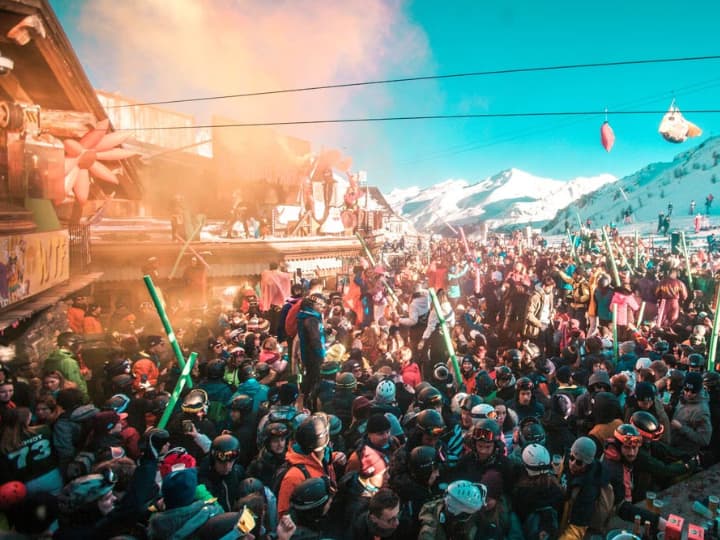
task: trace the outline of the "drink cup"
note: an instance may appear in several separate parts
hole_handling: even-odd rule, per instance
[[[559,475],[563,459],[561,455],[555,453],[552,457],[552,467],[554,474]]]
[[[708,508],[713,515],[717,513],[718,508],[720,501],[720,497],[716,496],[709,496],[708,501]]]
[[[664,501],[656,498],[653,502],[653,511],[658,515],[662,515],[663,510],[664,506]]]
[[[656,499],[657,495],[655,492],[651,491],[647,491],[646,494],[646,508],[651,511],[654,511],[653,504]]]

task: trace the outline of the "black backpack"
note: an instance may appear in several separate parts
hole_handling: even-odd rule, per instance
[[[276,496],[280,495],[279,494],[281,484],[284,478],[287,473],[291,468],[296,467],[301,470],[306,480],[312,477],[304,464],[291,464],[286,461],[278,468],[273,477],[271,489]]]

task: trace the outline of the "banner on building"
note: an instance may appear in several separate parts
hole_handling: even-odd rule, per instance
[[[0,309],[22,301],[69,279],[69,242],[67,230],[7,236],[0,237]]]

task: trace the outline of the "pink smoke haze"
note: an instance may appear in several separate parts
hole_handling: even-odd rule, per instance
[[[99,72],[116,87],[102,89],[140,100],[163,100],[372,79],[415,74],[420,67],[428,65],[429,47],[423,30],[409,21],[400,2],[375,0],[339,1],[257,1],[137,0],[133,1],[97,0],[87,4],[80,16],[80,31],[95,45],[78,51],[81,61],[87,65],[91,74]],[[291,120],[366,115],[381,115],[396,105],[386,88],[367,87],[163,106],[197,115],[198,122],[207,122],[213,113],[242,122]],[[330,145],[344,128],[340,126],[304,126],[279,130]],[[372,142],[374,127],[361,125],[356,132],[360,137],[351,142],[345,133],[343,144]]]

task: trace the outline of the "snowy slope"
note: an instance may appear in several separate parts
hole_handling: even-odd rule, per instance
[[[553,219],[558,211],[580,198],[616,181],[612,175],[606,174],[588,178],[581,177],[568,182],[559,180],[537,177],[526,172],[512,168],[473,184],[463,179],[450,179],[425,189],[413,188],[394,190],[386,196],[387,201],[398,213],[407,218],[420,230],[428,228],[437,229],[443,227],[443,220],[453,225],[464,225],[470,229],[484,221],[490,228],[527,223],[542,225]]]
[[[622,223],[623,211],[630,208],[634,222],[656,222],[660,211],[667,213],[669,203],[673,204],[671,228],[676,227],[679,217],[689,217],[691,199],[696,201],[695,213],[705,211],[704,201],[711,192],[715,198],[720,196],[720,137],[711,137],[698,146],[677,155],[672,162],[651,164],[637,172],[581,198],[569,206],[559,211],[554,221],[549,223],[545,230],[551,233],[563,232],[566,218],[573,227],[577,226],[578,214],[583,220],[590,219],[595,227],[609,222]],[[711,215],[716,215],[720,206],[720,198],[712,202]]]

